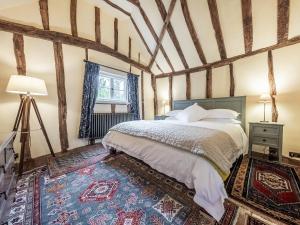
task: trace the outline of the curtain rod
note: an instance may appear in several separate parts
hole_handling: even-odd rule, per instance
[[[89,60],[84,59],[83,61],[85,62],[89,62],[100,65],[101,66],[111,69],[125,73],[130,73],[134,75],[139,76],[139,75],[133,73],[118,69],[108,66],[94,62],[93,62]]]

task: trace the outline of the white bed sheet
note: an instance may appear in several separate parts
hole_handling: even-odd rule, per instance
[[[221,177],[210,163],[205,159],[186,151],[183,151],[174,147],[144,138],[127,135],[114,131],[110,131],[104,138],[102,142],[105,147],[113,147],[143,161],[155,169],[183,183],[189,188],[194,188],[196,192],[194,197],[194,201],[203,208],[218,221],[220,220],[223,215],[225,210],[223,204],[227,194]],[[221,130],[229,134],[240,149],[240,155],[246,152],[248,140],[245,133],[239,124],[234,124],[206,121],[200,121],[188,123],[172,120],[162,120],[161,123],[174,123],[178,124],[203,127]]]

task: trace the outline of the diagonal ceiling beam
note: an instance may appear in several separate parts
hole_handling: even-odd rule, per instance
[[[287,40],[288,39],[289,21],[289,11],[290,1],[288,0],[278,0],[277,5],[278,10],[277,11],[278,14],[277,19],[277,39],[278,43],[280,43]]]
[[[129,0],[129,2],[130,2],[136,6],[139,10],[147,26],[156,42],[156,44],[158,43],[158,39],[159,39],[148,17],[142,7],[139,1],[140,0],[133,0],[135,1]],[[160,49],[168,64],[172,71],[173,72],[175,71],[173,66],[168,56],[165,51],[164,47],[161,44]]]
[[[243,26],[244,42],[245,52],[248,53],[252,51],[253,39],[253,35],[252,16],[252,11],[251,0],[242,0],[241,2],[242,12],[243,22]]]
[[[193,23],[191,18],[187,3],[187,0],[181,0],[181,5],[184,17],[191,36],[195,47],[197,51],[199,57],[202,63],[202,64],[206,64],[207,62],[201,45],[197,34]]]
[[[226,59],[227,57],[224,41],[220,23],[218,11],[216,0],[207,0],[209,8],[211,18],[213,27],[215,31],[215,35],[219,51],[221,59]]]
[[[162,45],[162,41],[167,30],[169,23],[170,25],[170,21],[176,2],[176,0],[172,0],[170,4],[168,12],[164,20],[164,24],[161,30],[158,40],[157,45],[154,51],[153,56],[149,64],[149,68],[151,68],[154,62],[161,45]]]
[[[112,7],[120,11],[129,17],[133,24],[133,25],[135,28],[143,43],[151,57],[153,56],[153,55],[151,51],[142,34],[137,26],[137,25],[133,19],[130,13],[126,11],[120,7],[109,0],[104,0],[104,2],[105,2],[111,6]]]
[[[105,53],[121,60],[137,68],[145,71],[151,73],[148,67],[128,58],[126,55],[122,54],[107,46],[103,44],[100,44],[95,41],[93,41],[83,38],[79,37],[75,37],[69,34],[61,33],[63,32],[50,31],[38,28],[31,26],[12,22],[0,19],[0,30],[13,33],[21,34],[32,37],[51,41],[60,42],[64,44],[72,45],[78,47],[91,49],[96,51]]]
[[[176,36],[175,32],[171,23],[170,23],[168,27],[167,28],[168,32],[173,43],[176,49],[183,64],[186,70],[187,69],[189,68],[189,67],[185,58],[183,52],[181,48],[178,40]],[[167,17],[167,13],[166,11],[163,3],[162,0],[155,0],[156,3],[160,13],[163,20]]]
[[[279,43],[266,47],[255,50],[248,53],[246,53],[235,56],[222,60],[217,61],[200,66],[198,66],[193,68],[177,71],[172,75],[175,76],[182,75],[188,73],[193,73],[205,70],[210,67],[213,68],[221,67],[229,64],[240,59],[267,52],[271,50],[279,49],[285,47],[297,44],[300,44],[300,36],[296,36],[296,37],[289,39],[285,42]],[[164,73],[166,74],[162,74],[156,75],[156,78],[161,78],[168,77],[170,73]]]

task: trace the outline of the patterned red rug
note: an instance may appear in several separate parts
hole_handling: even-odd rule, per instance
[[[67,173],[72,172],[77,170],[88,166],[100,161],[110,154],[109,153],[109,152],[102,148],[98,148],[100,149],[92,149],[80,152],[69,152],[61,156],[57,157],[50,157],[48,160],[48,166],[50,177],[53,178]]]
[[[193,201],[194,191],[188,189],[182,184],[154,170],[145,164],[135,159],[124,154],[120,154],[108,158],[103,161],[64,175],[50,179],[48,169],[44,167],[23,175],[23,177],[18,181],[16,199],[9,216],[8,224],[18,225],[21,224],[46,224],[67,225],[71,224],[92,225],[101,225],[105,224],[120,225],[128,224],[135,225],[140,225],[144,224],[151,225],[195,225],[199,224],[208,225],[233,225],[237,219],[238,211],[239,207],[231,201],[225,201],[225,207],[226,211],[220,223],[218,223]]]
[[[231,175],[226,185],[227,191],[230,197],[245,204],[253,208],[264,214],[266,214],[275,218],[282,222],[290,224],[300,224],[300,169],[278,164],[271,163],[253,159],[244,158]],[[255,224],[253,221],[249,224]]]

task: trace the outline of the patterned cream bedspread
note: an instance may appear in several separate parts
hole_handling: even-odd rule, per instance
[[[219,130],[207,128],[167,123],[162,123],[159,121],[133,121],[129,122],[121,123],[111,128],[110,131],[114,131],[138,137],[142,137],[178,148],[198,155],[207,159],[217,170],[224,180],[228,176],[232,165],[239,153],[239,149],[229,134]]]

